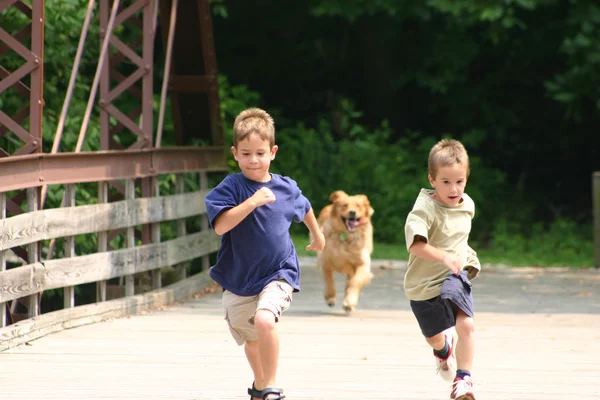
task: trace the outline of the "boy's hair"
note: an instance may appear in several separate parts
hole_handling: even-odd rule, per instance
[[[470,173],[469,158],[466,149],[459,141],[452,139],[442,139],[430,150],[428,162],[428,172],[431,177],[435,179],[439,168],[457,163],[466,167],[467,177],[468,177]]]
[[[238,144],[252,134],[256,134],[261,138],[268,141],[271,148],[275,145],[275,128],[273,118],[264,110],[257,108],[248,108],[240,113],[235,119],[233,127],[233,145],[237,148]]]

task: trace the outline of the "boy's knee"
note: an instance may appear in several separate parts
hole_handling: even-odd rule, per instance
[[[445,338],[445,334],[442,332],[430,337],[425,337],[426,342],[432,347],[435,348],[439,348],[444,346]]]
[[[254,320],[254,324],[257,331],[268,331],[274,329],[276,324],[276,318],[274,314],[269,310],[260,309],[255,313]]]
[[[469,317],[464,317],[466,318],[461,318],[457,320],[456,328],[457,332],[460,336],[472,335],[473,334],[475,330],[475,326],[473,318]]]

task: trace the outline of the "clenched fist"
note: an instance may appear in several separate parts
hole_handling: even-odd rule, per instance
[[[250,199],[255,208],[262,206],[266,204],[270,204],[274,203],[276,199],[274,194],[270,189],[266,187],[262,187],[252,195]]]

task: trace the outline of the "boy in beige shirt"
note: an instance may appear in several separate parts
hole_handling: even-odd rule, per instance
[[[463,145],[456,140],[444,139],[437,143],[430,151],[428,163],[428,178],[433,190],[422,189],[406,221],[405,230],[406,244],[410,254],[404,285],[406,294],[410,301],[411,307],[428,344],[432,347],[438,372],[445,380],[452,381],[451,399],[462,400],[475,400],[470,372],[474,354],[474,314],[470,280],[476,276],[481,267],[475,253],[467,244],[475,209],[473,201],[464,191],[470,170],[468,155]]]

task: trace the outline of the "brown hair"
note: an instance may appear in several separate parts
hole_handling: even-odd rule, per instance
[[[233,145],[237,148],[238,143],[242,141],[252,134],[256,134],[261,138],[268,141],[272,148],[275,144],[275,128],[273,118],[264,110],[257,108],[250,108],[241,112],[235,119],[233,127]]]
[[[439,168],[443,166],[451,165],[456,163],[465,166],[467,171],[467,178],[470,173],[469,158],[466,149],[459,141],[452,139],[442,139],[430,150],[428,162],[428,172],[431,177],[435,179]]]

